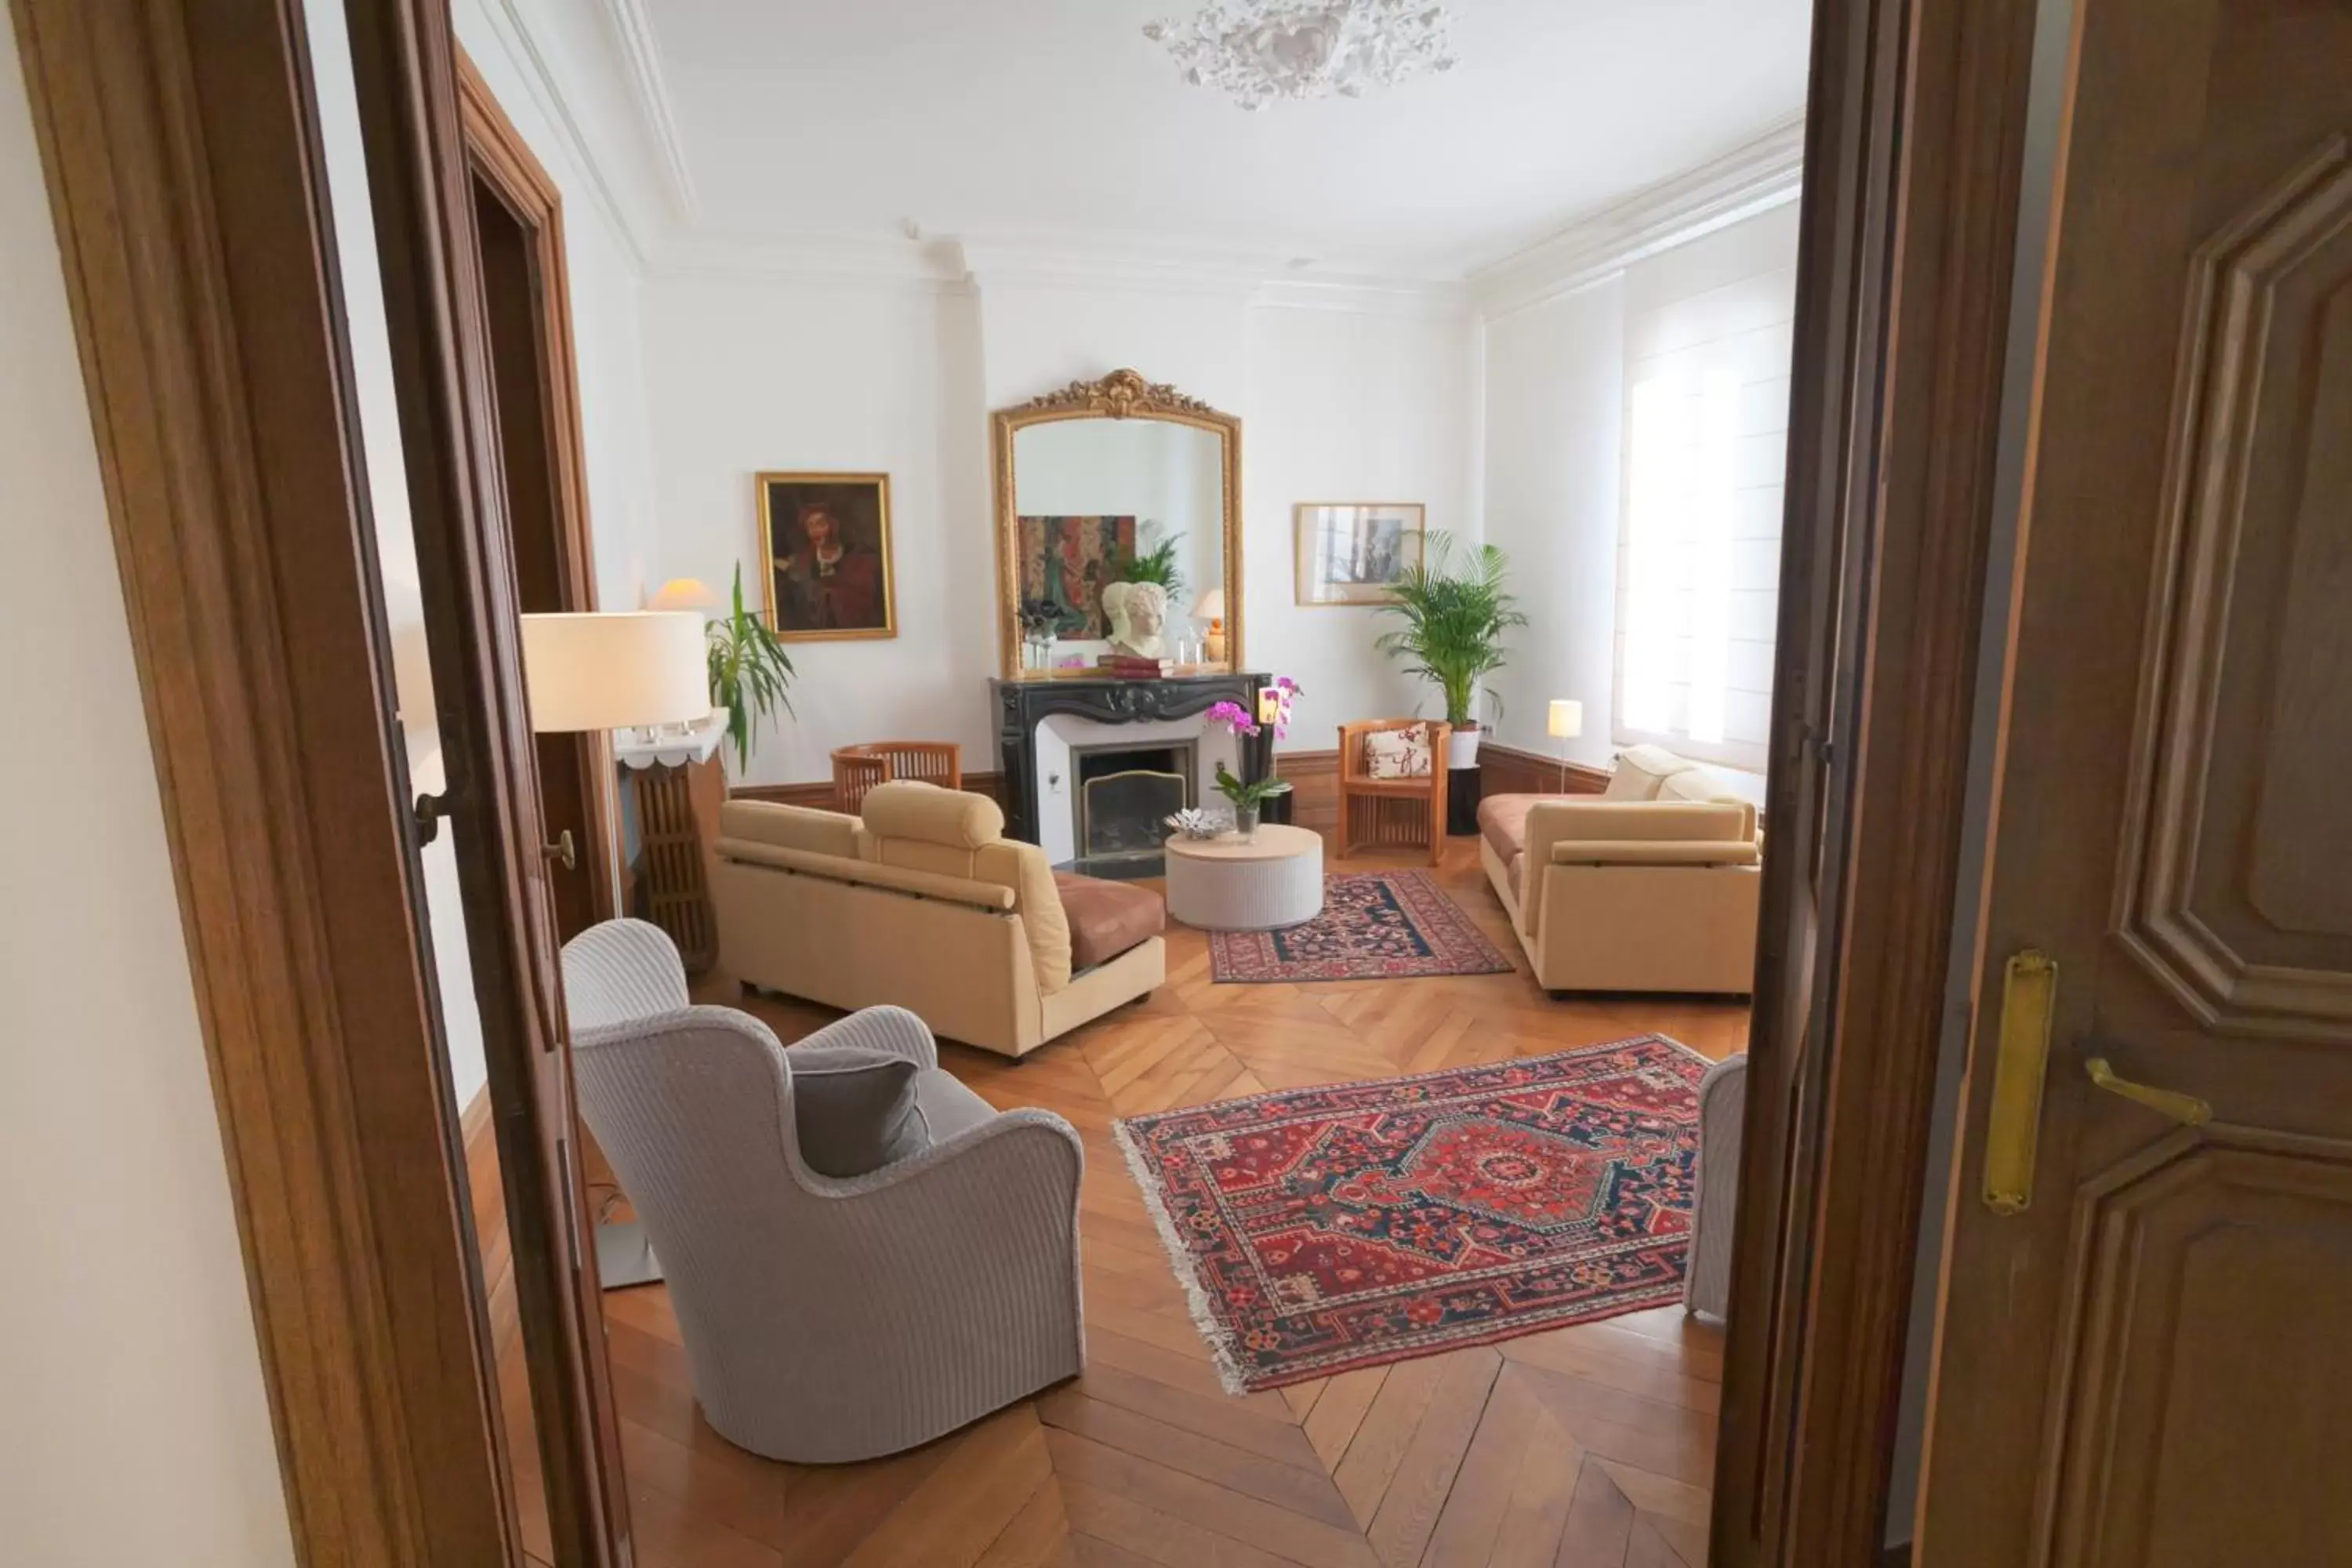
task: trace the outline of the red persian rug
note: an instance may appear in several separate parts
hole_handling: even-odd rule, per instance
[[[1273,931],[1211,933],[1213,979],[1218,983],[1267,984],[1506,973],[1514,967],[1430,875],[1421,870],[1328,875],[1323,912],[1312,921]]]
[[[1707,1059],[1664,1036],[1647,1036],[1570,1051],[1409,1077],[1275,1093],[1126,1119],[1114,1128],[1230,1391],[1255,1391],[1631,1311],[1679,1299],[1684,1278],[1697,1143],[1697,1084]]]

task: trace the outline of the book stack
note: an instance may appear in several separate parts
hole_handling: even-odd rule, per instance
[[[1176,661],[1125,654],[1107,653],[1097,657],[1097,669],[1124,679],[1159,679],[1176,674],[1180,668]]]

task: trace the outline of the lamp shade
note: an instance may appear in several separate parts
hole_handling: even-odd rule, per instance
[[[715,607],[719,602],[717,594],[699,579],[682,577],[667,581],[647,603],[647,609],[654,611],[699,611]]]
[[[1573,738],[1581,735],[1582,710],[1580,701],[1573,700],[1555,700],[1549,702],[1548,733],[1554,738]]]
[[[1196,619],[1221,620],[1226,616],[1223,589],[1220,586],[1209,589],[1196,603],[1193,613]]]
[[[541,733],[591,731],[698,721],[710,712],[703,620],[698,614],[680,612],[528,614],[521,617],[525,682],[533,731]]]

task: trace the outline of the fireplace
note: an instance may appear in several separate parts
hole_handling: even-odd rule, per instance
[[[1188,740],[1106,743],[1071,748],[1075,788],[1072,792],[1074,869],[1094,876],[1135,878],[1159,875],[1162,868],[1162,847],[1169,831],[1163,821],[1169,814],[1193,805],[1198,764],[1197,742]]]

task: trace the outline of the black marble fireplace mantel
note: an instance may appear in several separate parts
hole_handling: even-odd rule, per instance
[[[1220,701],[1231,701],[1255,714],[1259,693],[1272,679],[1264,673],[1242,672],[1130,679],[1095,677],[993,679],[990,681],[1008,836],[1031,843],[1040,842],[1034,738],[1040,722],[1055,714],[1073,714],[1103,724],[1145,723],[1195,716]],[[1243,754],[1250,777],[1263,777],[1271,766],[1274,738],[1269,729],[1254,739],[1242,740]]]

